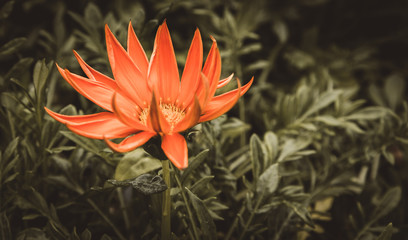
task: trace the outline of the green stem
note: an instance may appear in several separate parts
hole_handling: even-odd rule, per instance
[[[259,197],[253,210],[251,213],[249,218],[245,225],[243,230],[239,238],[239,240],[245,239],[244,238],[246,233],[249,227],[252,222],[253,218],[261,203],[262,202],[264,193],[262,191],[262,193]]]
[[[126,228],[128,231],[130,228],[130,222],[128,213],[123,195],[123,191],[122,188],[116,188],[119,200],[120,205],[121,207],[121,211],[123,215],[124,220]]]
[[[161,234],[161,239],[164,240],[169,240],[171,236],[171,217],[170,213],[171,209],[171,203],[170,188],[171,190],[170,179],[169,160],[163,160],[162,163],[163,179],[168,188],[167,190],[163,192],[162,205],[162,213]]]
[[[108,223],[117,235],[121,240],[126,240],[126,239],[116,227],[110,220],[99,208],[91,199],[87,199],[88,203],[95,209],[106,222],[107,223]]]
[[[238,223],[240,217],[241,217],[245,210],[245,202],[244,202],[239,212],[236,216],[234,220],[234,221],[229,229],[229,230],[225,238],[225,240],[229,240],[231,238],[233,231],[236,227]]]
[[[189,202],[187,199],[186,193],[185,192],[185,188],[183,187],[181,182],[178,176],[178,174],[175,174],[175,179],[178,186],[180,188],[183,200],[186,207],[187,213],[189,217],[192,229],[193,229],[194,237],[195,235],[194,239],[199,239],[199,236],[195,222],[192,212],[190,208]]]

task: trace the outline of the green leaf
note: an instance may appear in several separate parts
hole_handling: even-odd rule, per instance
[[[382,197],[372,215],[372,219],[376,219],[377,220],[385,216],[393,210],[398,204],[401,198],[401,189],[398,185],[398,187],[394,187],[388,190],[383,197]]]
[[[4,19],[8,18],[8,17],[12,11],[13,10],[14,0],[11,0],[4,4],[0,10],[0,19]]]
[[[287,41],[289,33],[289,31],[286,24],[282,21],[280,20],[276,20],[273,25],[273,30],[278,37],[280,43],[284,43]]]
[[[320,110],[328,106],[338,99],[338,98],[342,92],[341,90],[335,90],[331,91],[325,92],[316,99],[315,100],[311,107],[300,117],[298,121],[300,122],[302,121],[311,115],[316,113]]]
[[[91,2],[86,6],[84,14],[84,18],[86,22],[96,29],[101,27],[103,24],[103,19],[102,14],[97,6]]]
[[[279,167],[278,163],[275,163],[267,168],[260,176],[257,183],[256,190],[259,193],[265,192],[267,194],[271,194],[275,192],[278,186],[279,182]]]
[[[101,148],[97,145],[96,140],[94,140],[84,137],[78,135],[72,132],[68,131],[60,131],[61,134],[77,144],[87,150],[98,155],[100,155]]]
[[[392,223],[389,223],[384,229],[380,235],[376,240],[391,240],[393,231],[393,228]]]
[[[28,229],[24,229],[22,232],[18,233],[16,240],[47,240],[49,239],[46,235],[44,231],[38,228],[26,228]]]
[[[268,159],[269,160],[267,164],[268,167],[274,161],[278,154],[279,148],[279,142],[277,137],[276,134],[270,131],[269,131],[265,133],[264,138],[264,145],[267,153]]]
[[[191,201],[191,203],[195,211],[201,227],[202,234],[204,239],[213,240],[211,239],[216,239],[216,227],[214,222],[207,208],[202,200],[200,199],[193,193],[187,188],[184,189],[186,189]]]
[[[18,153],[17,148],[19,141],[19,137],[17,137],[11,141],[4,152],[2,158],[5,161],[11,158],[14,153],[16,154]]]
[[[46,63],[45,62],[44,58],[42,61],[37,61],[34,68],[33,78],[34,86],[36,90],[37,96],[41,96],[39,95],[42,94],[49,72],[49,70]]]
[[[253,134],[250,139],[250,153],[252,164],[252,171],[255,182],[256,181],[261,173],[263,172],[267,159],[265,148],[263,144],[259,138],[256,134]]]
[[[33,58],[22,58],[15,64],[12,67],[7,73],[5,77],[5,79],[15,78],[20,79],[23,74],[29,69],[33,61]],[[25,88],[24,86],[23,88]]]
[[[181,177],[181,181],[183,184],[186,178],[198,167],[202,164],[207,157],[209,153],[209,149],[206,149],[202,151],[194,157],[193,157],[189,160],[189,164],[188,168],[184,171]]]
[[[399,104],[401,104],[404,94],[406,86],[405,79],[401,76],[397,74],[393,74],[386,79],[384,89],[386,98],[391,109],[395,110]]]
[[[10,223],[7,216],[5,211],[4,211],[0,213],[0,237],[2,237],[2,239],[12,239],[12,237]]]
[[[139,148],[134,151],[125,154],[123,158],[120,161],[116,168],[114,178],[117,180],[122,181],[128,179],[132,179],[149,172],[158,169],[162,167],[161,161],[155,158],[151,157],[144,152],[144,150]]]
[[[138,191],[146,195],[149,195],[162,192],[166,190],[168,187],[161,176],[149,174],[144,174],[132,179],[121,181],[116,180],[112,179],[108,180],[107,182],[117,187],[130,186],[131,186]]]
[[[349,120],[373,120],[386,116],[387,113],[390,113],[389,109],[383,107],[375,106],[370,106],[372,107],[367,107],[355,112],[354,113],[344,117],[344,119]]]
[[[293,210],[297,216],[299,216],[302,220],[303,222],[312,227],[314,227],[314,224],[310,215],[306,207],[296,202],[291,202],[284,200],[283,203]]]
[[[301,138],[299,139],[287,139],[281,148],[280,154],[278,158],[277,162],[285,161],[285,160],[289,159],[290,156],[295,154],[306,147],[311,143],[311,139]],[[309,154],[311,154],[311,152],[306,152]]]
[[[204,189],[202,188],[206,188],[208,187],[207,185],[210,181],[214,179],[214,176],[206,176],[202,178],[201,178],[195,183],[194,184],[190,189],[192,192],[196,194],[202,192],[200,191]]]
[[[16,52],[24,45],[27,40],[25,37],[19,37],[21,38],[16,38],[10,41],[3,45],[0,49],[0,56],[5,56],[10,55]]]
[[[81,240],[90,240],[92,239],[92,235],[90,231],[86,228],[81,234],[80,236]]]

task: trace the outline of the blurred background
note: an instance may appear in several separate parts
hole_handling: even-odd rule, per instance
[[[182,0],[178,1],[116,0],[0,0],[0,151],[0,239],[92,239],[130,239],[153,239],[158,237],[157,199],[126,189],[102,190],[106,180],[120,176],[118,164],[124,159],[122,155],[110,152],[102,142],[77,137],[44,113],[43,106],[68,114],[89,114],[102,110],[73,90],[58,73],[55,64],[84,76],[72,52],[76,50],[88,64],[106,75],[112,76],[105,48],[104,25],[108,25],[122,45],[126,47],[127,27],[130,20],[149,59],[158,25],[167,20],[181,73],[195,29],[200,28],[206,56],[211,45],[210,35],[218,41],[222,59],[222,79],[233,73],[244,83],[255,77],[253,87],[227,116],[199,126],[188,133],[190,155],[194,156],[209,148],[203,164],[190,171],[198,174],[186,178],[186,186],[193,189],[211,218],[213,235],[207,236],[199,209],[195,218],[201,237],[209,239],[287,239],[392,239],[408,239],[408,107],[407,103],[408,51],[408,1],[354,0]],[[175,239],[189,239],[185,203],[176,204],[181,197],[175,193],[174,204],[181,209],[173,217]],[[279,163],[279,185],[273,187],[268,196],[260,196],[259,187],[266,182],[261,177],[274,163]],[[127,175],[131,177],[158,170],[156,165],[138,166],[138,170]],[[194,183],[208,176],[215,178],[202,183],[210,189],[206,192]],[[237,87],[232,82],[218,93]],[[141,153],[136,159],[149,158]],[[237,221],[237,213],[243,216]]]

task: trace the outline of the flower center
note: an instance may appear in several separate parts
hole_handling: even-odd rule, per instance
[[[185,115],[185,112],[172,104],[166,104],[160,103],[160,109],[164,116],[167,122],[171,125],[172,129],[173,129],[175,125],[183,119]]]
[[[169,123],[170,127],[171,127],[170,132],[172,132],[177,123],[179,123],[185,116],[185,111],[179,108],[172,104],[160,103],[159,105],[161,113],[164,115],[165,120]],[[147,120],[150,109],[150,105],[149,107],[145,108],[140,112],[139,117],[140,122],[145,125],[147,124]]]
[[[145,107],[139,115],[139,119],[142,124],[146,126],[147,124],[147,118],[149,113],[150,107],[146,108]]]

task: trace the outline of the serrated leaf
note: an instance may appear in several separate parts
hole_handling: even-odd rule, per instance
[[[120,161],[116,168],[114,178],[119,181],[122,181],[128,179],[133,179],[141,175],[160,168],[162,167],[160,160],[149,156],[145,153],[143,149],[136,149],[136,150],[125,154],[123,158]]]
[[[184,189],[186,189],[197,217],[199,221],[201,228],[202,233],[203,235],[203,239],[207,239],[209,240],[216,239],[216,227],[214,222],[207,208],[201,199],[200,199],[193,193],[187,188]]]
[[[27,40],[25,37],[19,37],[21,38],[16,38],[8,42],[1,47],[0,48],[0,56],[6,56],[12,54],[16,52],[24,45]]]
[[[166,190],[168,187],[161,176],[149,174],[144,174],[132,179],[121,181],[116,180],[112,179],[106,181],[115,186],[120,187],[127,186],[131,186],[138,191],[146,195],[149,195],[162,192]]]
[[[280,180],[279,173],[279,167],[278,163],[275,163],[267,168],[260,176],[257,183],[256,190],[259,194],[263,192],[268,195],[269,194],[271,194],[275,192],[279,184],[279,178]]]

